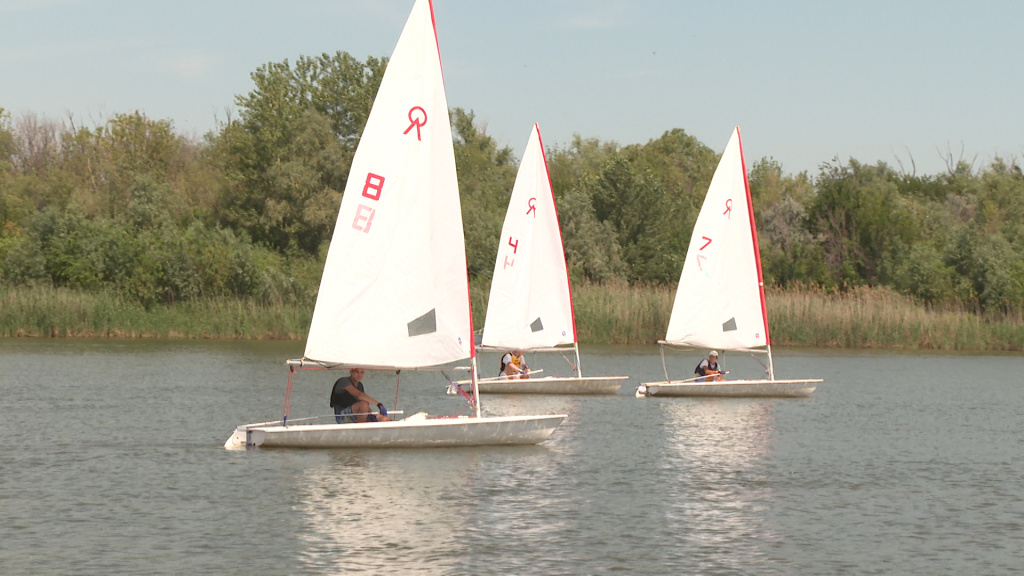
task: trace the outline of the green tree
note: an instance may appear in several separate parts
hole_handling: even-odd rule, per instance
[[[53,205],[62,208],[74,204],[89,218],[123,218],[132,198],[138,177],[146,177],[172,186],[182,172],[190,150],[194,145],[175,133],[171,122],[167,120],[153,120],[136,111],[128,114],[115,114],[105,125],[94,128],[83,127],[61,132],[61,161],[44,175],[49,192],[45,201],[39,207]]]
[[[623,149],[623,154],[638,172],[647,172],[658,182],[668,196],[670,202],[684,208],[701,207],[719,158],[715,151],[681,129],[676,128],[665,132],[662,136],[643,145],[633,145]],[[697,217],[695,213],[689,229]],[[686,234],[687,238],[691,230],[687,230]]]
[[[578,181],[562,197],[558,205],[560,224],[570,277],[574,283],[585,281],[600,283],[625,281],[627,274],[627,267],[621,256],[621,248],[618,241],[616,231],[610,222],[599,220],[595,212],[591,192],[595,187],[592,176],[587,176]]]
[[[957,272],[956,287],[957,295],[962,301],[975,303],[980,311],[1019,311],[1024,304],[1024,256],[1001,233],[985,234],[981,224],[962,227],[947,248],[945,259]]]
[[[1001,233],[1011,242],[1024,241],[1024,176],[1019,165],[997,158],[977,183],[977,211],[976,218],[978,226],[987,234]]]
[[[583,139],[577,134],[566,148],[552,147],[547,149],[549,173],[556,200],[569,273],[573,282],[599,282],[626,281],[627,268],[621,257],[621,251],[614,228],[611,223],[599,221],[594,210],[593,196],[597,174],[618,154],[619,146],[613,142],[603,142],[595,138]]]
[[[464,231],[469,272],[471,278],[489,279],[492,275],[499,243],[499,237],[518,169],[518,165],[510,147],[498,147],[496,142],[476,126],[474,113],[457,108],[452,111],[452,127],[455,138],[454,148],[458,173]]]
[[[609,224],[615,232],[615,237],[627,270],[627,279],[631,282],[670,282],[678,277],[696,213],[684,214],[663,190],[659,181],[648,171],[639,172],[622,156],[610,161],[596,177],[591,197],[596,218],[600,221]]]
[[[0,177],[9,175],[13,168],[13,161],[16,149],[16,138],[10,123],[10,117],[4,108],[0,107]]]
[[[566,190],[560,209],[563,236],[572,274],[589,281],[671,282],[678,278],[690,235],[717,159],[713,151],[682,130],[670,130],[644,145],[633,145],[621,149],[613,143],[582,139],[577,136],[569,148],[554,151],[549,164],[556,193],[561,189]]]
[[[809,231],[819,239],[831,281],[850,285],[879,283],[883,260],[893,248],[896,238],[905,245],[913,245],[918,232],[907,203],[900,198],[896,173],[882,162],[874,166],[864,165],[852,159],[847,167],[836,162],[823,166],[816,183],[817,193],[808,209]]]
[[[13,183],[15,176],[13,172],[14,166],[14,159],[17,147],[17,139],[10,122],[10,117],[0,106],[0,264],[2,264],[5,254],[11,243],[11,238],[16,234],[15,227],[28,211],[22,198],[14,192]]]
[[[767,158],[754,163],[748,178],[757,226],[763,273],[766,282],[782,285],[814,283],[820,283],[826,276],[820,244],[806,228],[806,203],[814,197],[814,188],[805,172],[795,176],[783,174],[781,165],[773,159]]]
[[[597,173],[618,153],[619,147],[615,142],[603,142],[595,138],[583,139],[576,133],[570,144],[566,148],[552,147],[546,149],[548,160],[548,167],[553,189],[556,197],[556,201],[560,201],[561,195],[576,186],[580,181],[589,176]]]
[[[213,156],[227,175],[219,213],[222,224],[246,231],[256,242],[264,243],[280,251],[298,250],[313,256],[330,230],[345,183],[353,154],[384,72],[386,60],[371,57],[363,64],[344,52],[332,56],[300,57],[293,67],[288,61],[266,64],[251,75],[256,88],[247,95],[237,98],[241,119],[228,123],[216,142]]]
[[[909,254],[901,260],[894,275],[894,288],[917,297],[929,304],[938,304],[955,300],[955,269],[945,263],[941,253],[928,243],[918,243],[909,249]]]

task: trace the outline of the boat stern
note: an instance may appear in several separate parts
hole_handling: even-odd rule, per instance
[[[248,432],[246,426],[239,426],[227,440],[224,445],[224,448],[230,450],[245,450],[248,446]]]

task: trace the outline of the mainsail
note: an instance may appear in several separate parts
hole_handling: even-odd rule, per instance
[[[432,366],[467,358],[474,354],[464,239],[452,135],[432,11],[429,0],[417,0],[387,67],[352,164],[323,273],[305,351],[306,359],[329,364],[351,364],[369,367],[409,367]]]
[[[501,233],[498,253],[492,280],[482,339],[483,346],[528,349],[553,347],[577,342],[567,269],[555,203],[539,128],[534,124],[515,182]]]
[[[731,350],[761,348],[770,345],[767,324],[762,277],[755,222],[743,156],[739,129],[735,128],[714,175],[694,228],[682,271],[665,341],[677,345]]]

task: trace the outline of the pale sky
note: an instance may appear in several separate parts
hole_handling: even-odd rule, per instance
[[[1015,0],[699,1],[641,0],[433,0],[449,105],[472,110],[489,135],[521,155],[534,122],[539,123],[546,147],[567,146],[574,134],[622,144],[645,143],[676,127],[685,130],[719,153],[736,125],[741,127],[748,166],[767,155],[781,162],[784,172],[817,174],[819,165],[834,158],[909,167],[912,158],[920,175],[944,172],[948,155],[985,166],[997,156],[1024,161],[1024,72],[1024,2]],[[360,60],[391,54],[414,0],[179,0],[158,2],[117,0],[0,0],[0,106],[16,117],[28,111],[56,121],[72,114],[78,124],[97,125],[114,114],[139,110],[152,119],[170,119],[180,133],[200,135],[212,129],[239,96],[253,89],[250,75],[259,65],[344,50]]]

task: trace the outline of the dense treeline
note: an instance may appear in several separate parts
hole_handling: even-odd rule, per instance
[[[155,120],[137,112],[116,114],[99,127],[0,112],[0,285],[61,287],[88,292],[112,292],[146,307],[208,298],[247,297],[260,302],[312,303],[351,160],[387,60],[359,61],[341,52],[264,65],[252,74],[253,91],[237,98],[238,118],[228,118],[201,140],[177,134],[170,120]],[[1017,162],[998,159],[981,169],[951,159],[945,174],[921,176],[880,163],[825,161],[816,175],[786,174],[777,162],[767,157],[749,167],[766,281],[778,287],[807,287],[840,292],[861,287],[887,287],[931,305],[960,307],[986,315],[1019,316],[1024,306],[1024,176]],[[628,146],[582,138],[547,152],[573,282],[660,285],[677,281],[692,227],[718,158],[716,152],[679,128],[645,144]],[[476,296],[489,281],[503,217],[518,165],[511,149],[498,146],[467,110],[452,110],[470,273]]]

